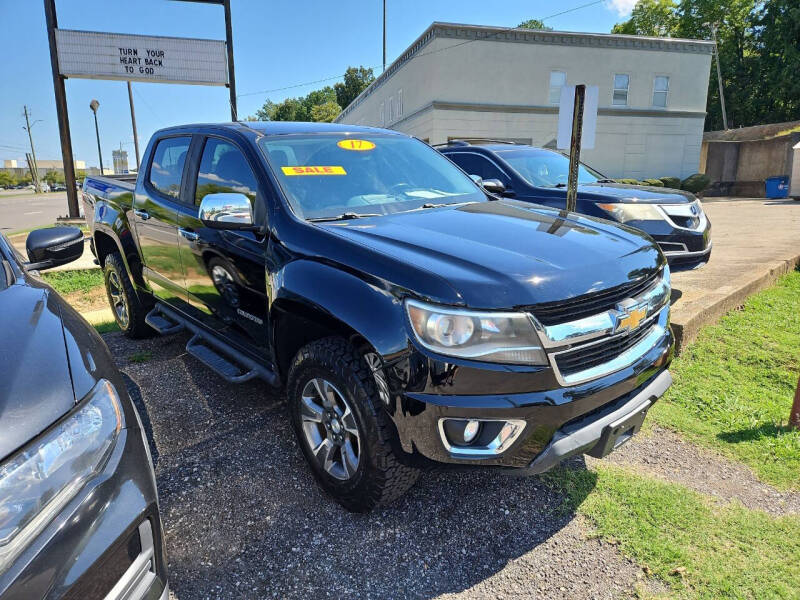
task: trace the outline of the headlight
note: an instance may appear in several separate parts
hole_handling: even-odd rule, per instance
[[[606,212],[610,214],[613,219],[621,223],[626,223],[631,221],[664,220],[664,216],[656,205],[650,204],[628,203],[613,203],[603,204],[599,203],[596,205]]]
[[[109,381],[101,380],[92,390],[79,408],[0,466],[0,574],[4,571],[33,538],[41,532],[58,512],[73,498],[88,480],[105,466],[124,422],[118,395]]]
[[[542,365],[548,363],[530,317],[526,313],[506,312],[482,312],[447,308],[407,299],[406,307],[413,332],[422,346],[442,355],[497,363]]]

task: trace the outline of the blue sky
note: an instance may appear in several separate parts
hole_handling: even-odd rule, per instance
[[[302,0],[232,0],[234,47],[240,117],[252,114],[268,97],[274,100],[305,94],[323,84],[284,88],[342,74],[347,66],[377,66],[376,75],[380,73],[382,0],[348,0],[337,2]],[[32,127],[38,159],[61,158],[43,5],[40,0],[0,0],[0,133],[0,159],[23,158],[28,148],[27,135],[23,129],[22,107],[26,103],[38,122]],[[56,0],[59,27],[84,30],[225,39],[222,7],[166,0]],[[592,0],[493,0],[387,0],[387,63],[391,63],[433,20],[511,27],[528,18],[541,18],[587,4]],[[111,150],[123,143],[133,165],[132,130],[125,82],[69,79],[66,86],[75,158],[95,167],[98,162],[93,120],[88,104],[95,97],[101,104],[98,114],[105,166],[111,166]],[[180,123],[230,120],[227,88],[144,83],[134,83],[134,99],[141,150],[155,129]],[[601,0],[591,5],[545,21],[556,30],[607,32],[630,11],[636,0]]]

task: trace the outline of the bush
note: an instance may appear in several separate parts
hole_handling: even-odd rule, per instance
[[[675,189],[681,189],[681,182],[680,178],[676,177],[672,177],[666,176],[668,177],[659,177],[660,181],[663,183],[664,187]]]
[[[621,178],[619,179],[615,179],[616,184],[617,183],[631,185],[640,185],[640,182],[638,180],[631,178]]]
[[[664,187],[664,183],[659,179],[652,178],[650,179],[646,179],[642,181],[642,184],[648,186],[660,187]]]
[[[705,174],[697,173],[685,178],[681,185],[681,189],[697,194],[705,190],[711,183],[710,177]]]

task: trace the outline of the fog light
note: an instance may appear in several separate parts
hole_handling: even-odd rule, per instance
[[[478,433],[480,429],[480,422],[476,420],[469,420],[464,428],[463,434],[463,438],[466,443],[470,443],[474,440]]]

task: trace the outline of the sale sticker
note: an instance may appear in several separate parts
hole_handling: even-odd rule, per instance
[[[347,174],[345,170],[342,166],[286,166],[281,167],[283,174],[287,176],[300,176],[331,175],[345,175]]]
[[[355,139],[345,139],[338,142],[336,145],[343,149],[354,151],[368,151],[373,149],[377,146],[372,142],[367,140]]]

